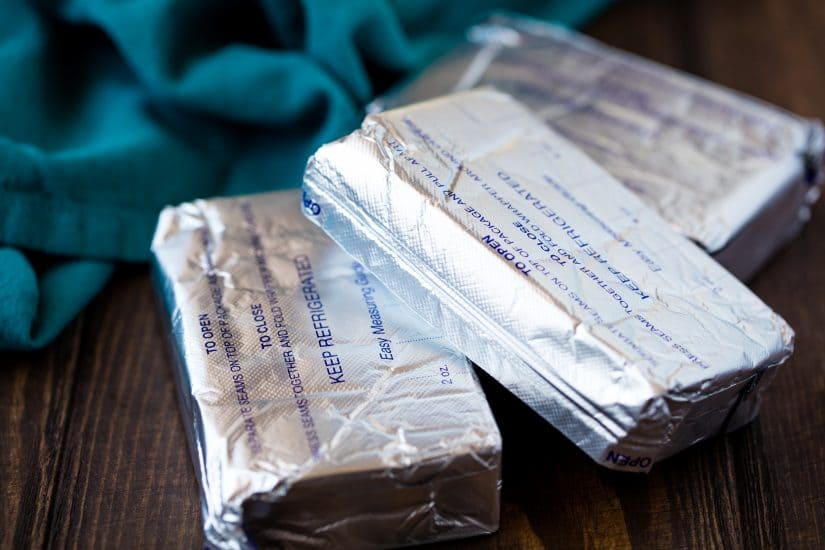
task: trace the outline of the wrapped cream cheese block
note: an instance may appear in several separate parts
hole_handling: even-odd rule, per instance
[[[304,183],[304,212],[431,324],[455,346],[555,426],[598,463],[613,469],[644,471],[653,463],[712,435],[741,426],[756,416],[762,393],[793,348],[793,330],[745,286],[689,240],[680,235],[636,195],[513,98],[496,90],[479,89],[368,116],[359,131],[321,148],[308,162]]]
[[[176,371],[183,416],[201,489],[204,529],[208,543],[219,548],[284,547],[384,547],[414,544],[492,532],[498,528],[501,442],[499,432],[480,386],[467,359],[444,344],[439,333],[391,295],[372,274],[302,216],[299,190],[242,197],[195,201],[162,211],[153,244],[157,280],[169,317],[178,361]]]

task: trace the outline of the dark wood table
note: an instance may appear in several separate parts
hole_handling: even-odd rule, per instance
[[[487,380],[485,384],[504,435],[502,524],[499,534],[460,542],[459,547],[506,548],[577,547],[765,547],[808,548],[825,546],[825,300],[825,255],[819,239],[825,237],[825,205],[819,204],[804,234],[781,254],[752,282],[752,288],[797,330],[797,352],[780,372],[755,424],[726,437],[717,437],[659,465],[648,475],[615,474],[595,466],[578,449],[513,398]],[[143,266],[121,267],[113,283],[54,344],[40,353],[4,355],[0,372],[0,481],[4,493],[0,509],[0,547],[196,547],[202,545],[198,493],[177,408],[164,331],[154,304],[147,269]],[[585,30],[600,39],[760,97],[807,116],[825,117],[825,3],[821,0],[719,0],[668,2],[639,0],[618,3]]]

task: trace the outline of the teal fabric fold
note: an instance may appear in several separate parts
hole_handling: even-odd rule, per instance
[[[28,260],[20,251],[9,248],[0,248],[0,304],[0,339],[7,348],[32,349],[41,347],[51,341],[103,287],[113,270],[112,263],[93,260],[81,260],[58,262],[38,275]]]
[[[269,0],[247,1],[180,0],[78,0],[25,2],[9,0],[0,6],[0,246],[0,349],[35,349],[48,343],[103,288],[117,261],[145,261],[158,212],[163,207],[197,197],[255,192],[299,185],[306,158],[320,145],[349,131],[359,124],[365,104],[390,85],[421,67],[462,37],[463,29],[487,10],[505,8],[578,26],[608,1],[599,0],[537,2],[530,0],[460,2],[361,0]],[[31,254],[48,256],[48,268],[35,268]]]

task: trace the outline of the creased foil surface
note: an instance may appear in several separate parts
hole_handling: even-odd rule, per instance
[[[597,462],[613,469],[645,471],[655,462],[709,436],[740,426],[755,417],[763,391],[793,347],[793,331],[745,286],[643,204],[640,199],[510,96],[482,88],[366,117],[361,129],[320,149],[309,161],[304,181],[304,212],[375,273],[391,290],[434,325],[443,329],[448,340],[566,435]]]
[[[820,122],[807,120],[759,100],[600,43],[581,34],[527,18],[497,15],[469,30],[467,41],[439,60],[405,88],[376,101],[372,109],[394,107],[477,86],[492,86],[513,96],[537,113],[550,127],[571,141],[639,196],[679,232],[697,242],[737,276],[746,280],[782,245],[798,234],[810,215],[810,205],[819,195],[818,184],[822,182],[823,132]]]
[[[228,199],[200,200],[162,211],[153,244],[157,281],[167,307],[179,361],[176,372],[185,422],[202,492],[204,530],[209,544],[223,548],[268,547],[383,547],[412,544],[492,532],[498,528],[501,437],[469,361],[443,344],[440,334],[395,298],[362,266],[301,215],[299,190]]]

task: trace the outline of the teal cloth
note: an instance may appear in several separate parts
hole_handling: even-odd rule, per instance
[[[90,0],[25,2],[9,0],[0,4],[0,349],[34,349],[49,343],[105,285],[116,261],[144,261],[160,208],[196,197],[245,193],[299,185],[306,158],[321,144],[348,132],[360,122],[364,104],[394,81],[420,68],[461,37],[462,30],[485,11],[502,7],[578,26],[607,0],[493,1],[273,0]]]

